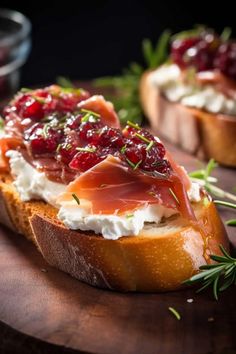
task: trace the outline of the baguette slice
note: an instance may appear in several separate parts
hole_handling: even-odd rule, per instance
[[[1,202],[0,217],[1,222],[8,226],[10,221],[12,226],[34,243],[49,264],[68,273],[78,279],[94,286],[122,291],[140,291],[149,292],[173,290],[183,287],[182,282],[197,272],[200,265],[206,264],[209,260],[209,254],[219,254],[219,243],[227,249],[229,247],[226,232],[213,203],[196,203],[194,207],[199,223],[206,230],[207,237],[203,237],[199,229],[188,223],[179,216],[173,216],[160,225],[151,224],[147,225],[139,236],[123,237],[115,241],[106,239],[91,232],[72,231],[64,227],[56,218],[57,210],[42,201],[21,202],[10,178],[2,177],[0,182]]]
[[[167,139],[171,142],[178,145],[188,152],[200,158],[206,159],[213,158],[221,164],[228,166],[236,167],[236,118],[228,115],[208,113],[200,109],[190,108],[178,103],[174,103],[167,100],[161,93],[151,82],[152,71],[148,71],[141,77],[140,88],[140,97],[142,106],[145,113],[151,124],[153,130]]]

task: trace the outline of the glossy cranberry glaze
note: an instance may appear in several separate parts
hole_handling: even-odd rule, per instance
[[[177,37],[171,44],[171,58],[181,69],[185,69],[189,67],[194,67],[199,72],[208,70],[217,69],[229,78],[236,80],[236,42],[230,41],[223,41],[216,33],[209,29],[205,29],[196,36],[180,38]]]
[[[146,130],[130,122],[123,131],[104,124],[101,116],[94,112],[83,109],[79,110],[76,103],[81,102],[81,92],[63,92],[58,86],[54,87],[19,94],[5,110],[6,120],[6,128],[8,127],[11,134],[21,134],[28,153],[34,160],[50,158],[62,166],[65,166],[76,173],[80,173],[85,171],[97,164],[106,158],[109,154],[120,158],[126,165],[134,170],[140,169],[149,172],[156,172],[164,174],[169,173],[171,167],[166,159],[165,161],[165,148],[155,137]],[[13,132],[10,128],[15,129],[17,124],[20,128]],[[82,92],[82,99],[87,93]]]

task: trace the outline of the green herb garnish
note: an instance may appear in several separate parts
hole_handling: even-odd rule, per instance
[[[232,220],[228,220],[226,221],[226,225],[231,226],[236,226],[236,219],[230,219]]]
[[[0,130],[3,130],[4,128],[4,124],[5,126],[4,121],[0,116]]]
[[[128,145],[124,145],[121,149],[122,150],[120,150],[122,154],[124,154],[126,150],[127,146]]]
[[[200,169],[189,173],[191,180],[196,182],[207,190],[211,195],[216,197],[219,198],[224,198],[229,199],[236,202],[236,195],[233,194],[223,190],[214,184],[218,182],[218,179],[214,177],[210,176],[213,171],[217,166],[217,165],[213,159],[211,159],[206,166],[205,169]]]
[[[141,128],[139,125],[128,120],[127,123],[128,126],[135,128],[135,129],[140,130]]]
[[[192,285],[198,282],[202,282],[202,287],[196,292],[199,292],[211,286],[212,286],[213,290],[214,297],[217,301],[219,293],[225,290],[230,286],[236,283],[236,258],[231,257],[222,245],[219,245],[220,249],[222,253],[222,256],[215,255],[211,255],[210,258],[217,263],[215,264],[210,264],[204,265],[200,267],[200,273],[193,276],[188,280],[183,283],[187,284]]]
[[[225,27],[222,32],[220,36],[221,40],[225,42],[229,40],[231,36],[232,30],[230,27]]]
[[[147,147],[146,146],[146,151],[149,151],[152,147],[154,145],[154,141],[150,141]]]
[[[218,200],[214,200],[214,203],[220,205],[235,209],[236,209],[236,204],[231,203],[229,202]]]
[[[63,88],[68,89],[69,87],[69,89],[73,88],[74,89],[75,87],[71,80],[67,77],[62,76],[58,76],[56,80],[57,84]]]
[[[128,214],[127,213],[126,218],[129,219],[135,216],[134,215],[134,214]]]
[[[23,88],[20,89],[20,92],[25,93],[32,92],[33,90],[32,89],[23,87]]]
[[[137,163],[135,164],[127,158],[126,159],[127,163],[134,169],[132,170],[136,170],[142,162],[142,160],[141,160]]]
[[[78,205],[80,205],[80,201],[78,197],[75,193],[72,193],[72,196]]]
[[[43,128],[42,130],[42,134],[45,139],[47,139],[48,135],[48,132],[50,128],[50,124],[48,123],[46,123]]]
[[[81,112],[89,114],[95,117],[96,117],[100,118],[100,114],[97,113],[90,110],[85,109],[81,109]]]
[[[145,137],[142,135],[138,133],[135,133],[136,138],[137,137],[148,144],[150,144],[150,140]]]
[[[172,188],[169,188],[169,191],[170,193],[174,198],[178,205],[180,205],[180,203],[177,197]]]
[[[96,151],[96,148],[94,147],[77,147],[76,150],[82,152],[91,152],[92,153]]]
[[[180,320],[181,318],[180,314],[179,313],[176,309],[172,307],[168,307],[168,310],[174,315],[177,320]]]

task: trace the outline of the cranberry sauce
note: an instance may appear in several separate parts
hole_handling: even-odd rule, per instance
[[[56,85],[45,89],[32,91],[19,94],[5,110],[6,124],[6,131],[13,136],[21,136],[26,149],[24,153],[28,155],[28,162],[31,158],[33,165],[43,167],[44,160],[46,162],[44,170],[52,180],[51,171],[56,171],[56,177],[58,181],[58,170],[71,172],[74,177],[87,170],[105,159],[109,154],[120,158],[126,165],[134,170],[138,169],[153,173],[169,174],[170,170],[170,164],[165,158],[165,148],[154,136],[144,129],[130,122],[124,130],[114,128],[103,123],[103,117],[98,113],[84,109],[78,109],[76,104],[89,95],[83,91],[64,91]],[[50,167],[49,158],[54,168]],[[64,182],[62,176],[60,181]]]
[[[193,37],[190,30],[190,36],[178,37],[178,34],[171,44],[171,58],[181,69],[185,69],[189,67],[194,67],[197,72],[216,69],[218,70],[231,79],[236,80],[236,41],[228,40],[224,40],[211,29],[202,29],[202,31],[198,31]]]

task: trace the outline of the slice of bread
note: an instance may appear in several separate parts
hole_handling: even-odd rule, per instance
[[[57,210],[44,202],[40,201],[21,202],[9,176],[4,175],[0,177],[0,219],[2,223],[24,235],[35,244],[49,264],[70,274],[76,278],[95,286],[123,291],[143,291],[148,292],[174,290],[183,287],[182,282],[197,272],[200,265],[209,263],[209,254],[219,254],[219,243],[228,249],[228,239],[224,228],[213,202],[206,203],[201,202],[194,205],[194,209],[198,220],[199,228],[178,216],[173,216],[159,225],[147,224],[139,236],[123,237],[117,240],[108,240],[91,232],[73,231],[66,228],[56,217]]]
[[[140,97],[143,109],[150,122],[153,129],[171,142],[178,145],[188,152],[202,158],[206,159],[213,158],[221,164],[228,166],[236,167],[236,118],[228,115],[209,113],[199,109],[190,108],[178,103],[174,103],[167,100],[155,86],[151,82],[152,71],[148,71],[142,76],[140,84]]]

